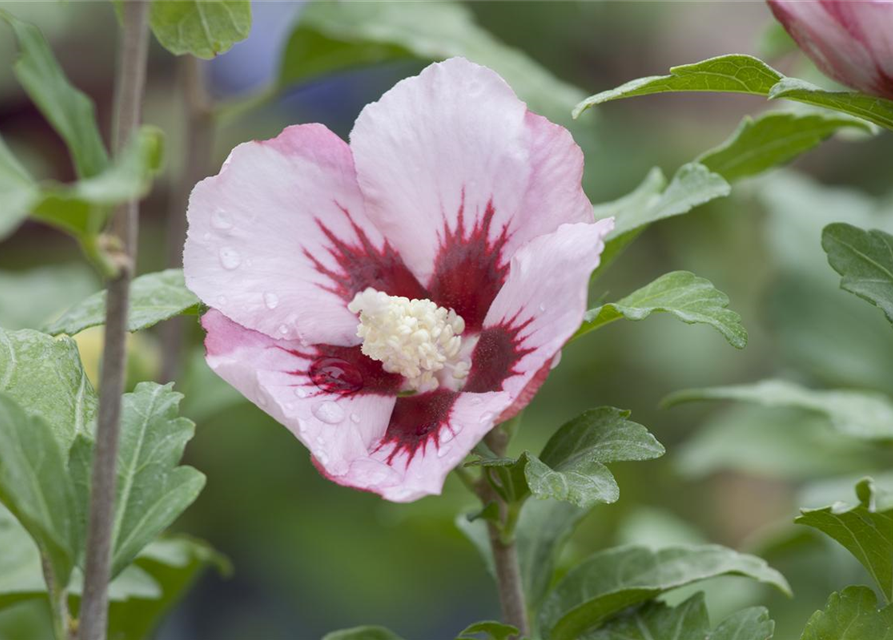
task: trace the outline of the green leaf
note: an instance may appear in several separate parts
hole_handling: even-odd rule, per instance
[[[35,218],[59,228],[73,235],[83,243],[100,232],[116,206],[129,200],[141,198],[148,193],[151,185],[151,176],[160,168],[163,145],[163,135],[159,129],[149,126],[143,126],[135,137],[128,142],[120,157],[100,174],[69,184],[43,183],[40,197],[31,212]]]
[[[608,237],[597,274],[606,268],[624,248],[652,223],[667,218],[687,213],[696,207],[717,198],[727,196],[732,189],[724,178],[698,163],[689,163],[679,168],[669,185],[659,169],[652,169],[643,182],[630,194],[610,203],[599,204],[594,207],[594,214],[596,219],[614,216],[615,227]]]
[[[111,604],[109,615],[109,637],[119,640],[143,640],[148,637],[206,568],[213,567],[224,575],[232,571],[228,561],[204,542],[184,536],[174,536],[154,541],[137,557],[133,566],[142,570],[156,582],[160,590],[157,597],[150,599],[129,599]]]
[[[568,503],[551,500],[535,500],[524,503],[515,531],[518,554],[524,591],[529,607],[535,609],[545,595],[552,581],[558,556],[579,522],[586,515],[587,511]],[[464,515],[459,515],[456,520],[457,526],[475,546],[492,576],[495,572],[486,524],[480,520],[472,522]]]
[[[710,281],[685,271],[667,273],[653,282],[615,303],[607,303],[588,311],[584,317],[584,323],[574,336],[576,338],[618,319],[642,320],[653,313],[668,313],[688,324],[707,324],[721,333],[732,346],[741,349],[747,344],[747,333],[742,325],[740,316],[727,308],[729,300],[725,294],[717,290]]]
[[[69,306],[94,292],[99,286],[97,275],[93,269],[81,260],[71,262],[63,262],[22,270],[11,271],[0,270],[0,326],[7,330],[13,330],[38,327],[57,316]],[[28,299],[28,305],[20,304],[23,299]]]
[[[774,622],[769,619],[767,610],[759,606],[743,610],[726,619],[714,632],[710,632],[709,618],[703,592],[699,592],[673,608],[662,602],[651,602],[611,620],[597,631],[582,636],[580,640],[770,640],[774,632]]]
[[[630,412],[610,407],[602,407],[586,411],[560,427],[547,443],[539,458],[531,456],[525,469],[527,483],[532,493],[541,498],[550,498],[570,502],[581,508],[587,508],[599,502],[610,503],[619,499],[619,487],[604,463],[623,461],[647,460],[659,457],[665,452],[664,448],[643,426],[628,420]]]
[[[518,634],[519,630],[513,626],[493,621],[485,621],[472,624],[465,629],[457,636],[456,640],[473,640],[484,635],[490,640],[508,640]]]
[[[27,172],[18,162],[0,137],[0,202],[4,203],[0,211],[0,241],[14,232],[27,216],[34,202],[38,199],[39,193],[37,186]]]
[[[741,611],[734,614],[721,623],[706,640],[770,640],[774,637],[775,623],[769,617],[768,611],[762,607],[753,607]]]
[[[199,299],[186,288],[182,269],[170,269],[165,271],[143,275],[135,279],[131,284],[130,305],[127,329],[132,332],[146,329],[160,322],[185,313],[197,313]],[[71,308],[61,317],[47,327],[46,331],[52,335],[65,334],[74,335],[88,328],[104,324],[106,292],[104,290],[94,294]]]
[[[16,77],[34,103],[66,143],[79,176],[85,178],[97,175],[105,169],[108,163],[107,153],[97,126],[93,103],[87,96],[69,83],[63,71],[54,57],[51,48],[37,27],[17,19],[5,11],[0,11],[0,16],[11,26],[19,45],[20,54],[13,66]]]
[[[801,113],[793,112],[769,112],[754,118],[745,116],[738,128],[723,144],[699,156],[696,161],[722,176],[729,182],[755,175],[788,162],[819,144],[841,128],[852,127],[871,133],[873,129],[864,121],[853,117],[822,112]]]
[[[175,55],[190,54],[200,58],[209,59],[227,51],[236,43],[246,38],[249,34],[251,26],[251,8],[249,0],[153,0],[150,11],[150,27],[161,45]]]
[[[145,546],[165,529],[195,500],[205,483],[205,476],[191,467],[177,466],[187,443],[194,435],[194,422],[178,416],[178,406],[183,395],[172,391],[172,384],[162,386],[151,382],[141,382],[133,392],[123,395],[120,442],[118,455],[115,518],[112,534],[112,576],[118,575],[139,553]],[[93,443],[89,437],[79,437],[72,448],[70,465],[73,482],[83,494],[88,493]]]
[[[39,417],[27,414],[10,396],[0,392],[0,498],[36,542],[51,571],[55,589],[61,591],[67,587],[83,538],[83,526],[72,507],[76,498],[68,477],[65,454],[48,423]]]
[[[888,603],[893,601],[893,504],[888,496],[879,496],[871,480],[865,479],[855,487],[860,504],[854,507],[838,504],[820,509],[804,510],[795,522],[818,529],[838,542],[854,555],[873,577]]]
[[[889,321],[893,324],[893,236],[879,230],[866,231],[846,223],[837,223],[826,226],[822,234],[822,246],[827,254],[829,262],[833,269],[842,276],[841,288],[868,301],[881,309]]]
[[[363,626],[332,632],[325,635],[321,640],[402,640],[401,638],[386,628],[378,626]]]
[[[893,439],[893,405],[884,395],[865,391],[833,390],[811,390],[783,380],[767,380],[749,385],[737,385],[684,390],[673,393],[664,399],[663,406],[670,407],[686,402],[709,400],[731,400],[749,402],[771,407],[790,407],[803,409],[824,415],[838,431],[853,437],[872,440],[884,440]]]
[[[278,81],[279,88],[339,72],[392,60],[414,58],[434,62],[455,56],[462,56],[493,69],[500,74],[532,110],[558,120],[566,120],[568,111],[585,96],[579,89],[561,81],[521,51],[505,45],[476,24],[472,12],[460,3],[448,2],[424,3],[344,2],[316,2],[305,5],[285,50]]]
[[[850,586],[839,593],[835,593],[830,596],[825,610],[814,613],[808,622],[800,640],[893,640],[893,606],[888,606],[879,611],[877,607],[877,597],[871,589],[863,586]]]
[[[646,547],[630,546],[615,548],[597,553],[570,571],[545,600],[539,614],[539,628],[546,640],[573,640],[584,632],[598,626],[611,616],[629,607],[652,599],[669,590],[721,575],[742,575],[773,586],[788,594],[790,589],[783,576],[769,566],[761,559],[715,545],[683,545],[654,550]]]
[[[32,330],[8,331],[0,330],[0,392],[4,392],[33,415],[38,416],[47,423],[62,451],[67,451],[76,436],[89,433],[97,408],[97,397],[84,371],[75,341],[67,337],[55,338]]]
[[[23,598],[30,597],[34,594],[46,592],[46,585],[41,570],[40,552],[28,533],[7,508],[0,504],[0,575],[0,609]]]
[[[574,111],[574,118],[590,107],[617,99],[668,92],[729,92],[764,96],[770,99],[783,98],[837,111],[869,121],[888,129],[893,129],[893,101],[853,92],[826,91],[799,79],[787,78],[765,63],[751,56],[734,54],[716,57],[697,63],[670,68],[670,75],[645,77],[631,81],[619,87],[593,95],[578,104]]]
[[[596,631],[581,636],[579,640],[710,640],[709,631],[709,620],[703,592],[698,592],[676,607],[671,607],[661,602],[651,602],[613,619]]]
[[[645,77],[630,81],[619,87],[593,95],[578,104],[574,111],[574,117],[578,117],[583,111],[593,106],[617,99],[668,92],[729,92],[768,96],[773,86],[783,78],[781,74],[753,56],[733,54],[720,56],[692,64],[676,66],[670,69],[670,75]]]

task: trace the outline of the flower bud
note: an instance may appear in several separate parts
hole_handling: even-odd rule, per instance
[[[823,72],[843,84],[865,93],[893,100],[893,0],[768,0],[773,13],[802,49]]]

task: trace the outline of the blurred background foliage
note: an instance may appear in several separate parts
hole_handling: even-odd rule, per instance
[[[724,578],[706,588],[714,621],[747,604],[767,604],[778,624],[776,638],[794,638],[832,590],[870,581],[855,560],[813,531],[790,524],[800,508],[850,498],[856,478],[890,468],[891,451],[838,435],[821,417],[806,412],[713,404],[660,409],[660,398],[683,387],[750,382],[777,375],[814,387],[863,387],[893,395],[893,332],[879,311],[843,291],[820,246],[821,228],[833,220],[893,231],[893,194],[890,189],[893,136],[834,139],[781,171],[736,185],[731,196],[650,228],[594,285],[593,296],[621,296],[671,270],[692,270],[728,294],[751,334],[747,349],[735,352],[712,330],[659,317],[640,323],[618,323],[573,344],[526,414],[516,449],[538,449],[558,425],[589,407],[611,405],[628,409],[667,446],[661,460],[614,467],[622,492],[619,504],[596,507],[572,537],[563,565],[612,543],[716,542],[762,555],[788,578],[797,597],[790,601],[742,579]],[[496,616],[495,591],[475,551],[454,526],[455,513],[475,502],[453,478],[443,496],[401,506],[331,484],[315,472],[305,450],[288,432],[221,382],[204,366],[198,322],[190,316],[178,389],[186,394],[183,412],[199,424],[186,461],[208,475],[208,486],[176,528],[207,540],[232,560],[236,572],[228,580],[209,571],[159,631],[163,640],[210,638],[221,640],[314,638],[333,628],[382,623],[409,639],[450,638],[472,620]],[[468,2],[474,20],[494,38],[524,52],[566,83],[567,96],[582,96],[681,64],[731,52],[784,55],[767,60],[782,70],[810,74],[804,59],[765,35],[772,19],[764,3],[586,2]],[[291,37],[302,29],[300,2],[254,2],[251,36],[206,66],[212,98],[232,105],[218,123],[210,173],[214,173],[234,144],[272,136],[291,123],[321,122],[345,137],[361,107],[427,63],[403,58],[336,75],[309,75],[297,88],[255,99],[284,72],[298,78],[309,73]],[[553,94],[535,106],[571,130],[586,153],[585,189],[595,204],[630,192],[654,165],[668,174],[727,137],[743,115],[767,108],[762,98],[670,94],[594,108],[575,122]],[[69,237],[31,221],[0,247],[0,327],[38,327],[100,286]],[[111,110],[116,18],[106,2],[4,2],[2,7],[42,28],[71,80],[94,99],[107,137]],[[177,60],[154,44],[144,119],[168,132],[167,169],[143,207],[140,273],[164,268],[167,216],[183,215],[176,192],[187,144]],[[36,176],[73,179],[65,149],[14,81],[10,66],[16,48],[7,28],[0,30],[0,131],[12,150]],[[160,364],[158,337],[141,332],[130,341],[132,381],[157,377]],[[17,627],[20,612],[13,608],[0,615],[0,639],[31,640],[41,632]],[[101,328],[77,336],[85,364],[95,383]]]

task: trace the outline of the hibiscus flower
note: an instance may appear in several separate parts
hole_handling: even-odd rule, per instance
[[[580,325],[586,307],[588,284],[613,221],[594,221],[592,207],[581,187],[583,155],[567,131],[530,111],[495,72],[458,57],[428,66],[419,76],[403,80],[360,114],[347,143],[318,123],[288,127],[275,139],[243,143],[233,150],[218,175],[199,182],[190,197],[184,262],[187,285],[211,308],[202,319],[208,363],[216,373],[286,427],[308,448],[318,469],[334,482],[373,492],[397,502],[439,493],[446,476],[496,424],[521,411],[544,381],[566,341]]]

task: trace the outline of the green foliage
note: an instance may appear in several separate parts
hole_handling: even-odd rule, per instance
[[[194,434],[194,423],[178,415],[178,406],[183,395],[172,391],[172,384],[162,386],[152,382],[141,382],[134,392],[123,395],[120,442],[118,455],[115,518],[112,534],[112,576],[119,575],[146,545],[171,524],[196,498],[205,484],[205,476],[191,467],[177,466],[187,443]],[[72,481],[86,499],[92,465],[92,440],[87,437],[78,437],[71,450],[71,469]]]
[[[493,621],[485,621],[472,624],[465,629],[457,636],[456,640],[477,640],[475,638],[486,637],[486,640],[508,640],[518,634],[518,630],[515,626],[508,625]]]
[[[826,227],[822,234],[822,245],[828,256],[828,260],[834,270],[842,276],[840,287],[870,302],[881,309],[893,324],[893,235],[877,230],[866,231],[845,223],[835,223]]]
[[[28,414],[10,397],[0,392],[0,499],[18,519],[37,544],[50,569],[53,592],[60,592],[67,586],[81,546],[84,523],[78,519],[74,506],[76,498],[68,477],[64,452],[48,423],[40,417]]]
[[[743,610],[728,618],[711,633],[708,614],[703,592],[698,592],[679,605],[672,608],[661,602],[651,602],[611,620],[597,631],[583,635],[579,640],[770,640],[774,632],[774,624],[769,618],[766,609],[758,607]]]
[[[11,26],[19,46],[20,54],[13,67],[17,78],[34,103],[65,142],[71,154],[78,175],[82,178],[92,177],[102,172],[108,164],[108,157],[96,123],[93,103],[86,95],[71,85],[55,58],[49,45],[37,27],[16,18],[4,11],[0,11],[0,16]]]
[[[32,330],[8,331],[0,330],[0,390],[33,415],[38,416],[46,423],[62,451],[67,452],[76,435],[89,433],[97,408],[97,398],[81,364],[76,342],[68,337],[55,338]]]
[[[849,509],[838,504],[820,509],[804,510],[795,522],[818,529],[838,542],[854,555],[873,577],[888,603],[893,601],[893,496],[878,492],[871,480],[865,479],[855,487],[860,504]]]
[[[816,612],[809,620],[800,640],[893,640],[893,606],[888,606],[878,611],[877,606],[877,597],[871,589],[863,586],[850,586],[839,593],[835,593],[830,596],[825,610]]]
[[[664,406],[670,407],[685,402],[708,400],[731,400],[749,402],[771,407],[790,407],[803,409],[824,415],[838,431],[852,437],[873,440],[893,440],[893,405],[884,395],[865,391],[833,390],[812,390],[784,380],[766,380],[750,385],[737,385],[684,390],[670,394],[663,402]]]
[[[585,509],[597,503],[613,503],[619,498],[619,487],[604,463],[653,459],[661,456],[666,451],[643,426],[627,419],[631,412],[609,407],[601,407],[586,411],[560,427],[548,441],[539,457],[525,451],[518,459],[492,457],[475,460],[467,464],[484,467],[491,476],[495,488],[507,502],[521,502],[531,493],[542,500],[549,498],[570,502]]]
[[[0,504],[0,566],[0,609],[23,598],[31,597],[36,593],[46,592],[46,585],[41,570],[40,552],[31,537],[7,508]]]
[[[169,269],[164,271],[144,275],[132,280],[130,296],[130,305],[127,329],[132,332],[146,329],[158,323],[184,313],[197,313],[199,300],[185,285],[182,269]],[[76,304],[45,329],[51,335],[65,334],[74,335],[88,328],[104,324],[106,291],[102,290]]]
[[[0,213],[0,240],[11,234],[27,216],[39,193],[37,187],[28,173],[18,162],[0,137],[0,201],[4,202]]]
[[[158,596],[151,599],[130,599],[111,603],[109,624],[109,636],[121,640],[144,640],[156,628],[163,617],[176,604],[205,568],[211,567],[223,574],[228,574],[231,570],[229,562],[206,543],[184,536],[172,536],[154,541],[138,556],[132,566],[141,569],[157,584],[159,591]]]
[[[227,51],[235,44],[248,36],[251,26],[251,8],[249,0],[153,0],[150,11],[150,27],[161,45],[175,55],[190,54],[200,58],[209,59]]]
[[[654,459],[664,454],[664,448],[643,426],[627,419],[631,412],[609,407],[602,407],[586,411],[559,428],[546,444],[539,458],[531,456],[525,469],[526,479],[532,493],[540,498],[550,498],[570,502],[581,508],[587,508],[599,502],[610,503],[619,499],[619,488],[605,463]]]
[[[378,626],[363,626],[332,632],[325,635],[321,640],[402,640],[401,638],[386,628]]]
[[[576,338],[618,319],[642,320],[654,313],[668,313],[688,324],[702,323],[713,327],[722,334],[731,345],[740,349],[746,345],[747,333],[738,314],[728,309],[729,300],[727,296],[716,289],[710,281],[685,271],[679,271],[666,274],[644,287],[615,303],[607,303],[588,311],[584,318],[584,323],[574,336]]]
[[[872,122],[888,129],[893,129],[893,101],[853,92],[827,91],[801,80],[785,77],[777,71],[754,57],[734,54],[721,56],[696,63],[670,68],[670,75],[645,77],[631,81],[619,87],[593,95],[578,104],[574,111],[575,118],[591,106],[622,98],[668,92],[730,92],[765,96],[769,99],[783,98],[834,110]]]
[[[557,559],[574,530],[586,514],[586,510],[565,502],[547,500],[531,500],[524,503],[515,530],[515,535],[524,592],[528,606],[535,609],[547,592],[554,576]],[[480,520],[471,522],[461,514],[456,521],[457,526],[468,538],[479,552],[491,574],[495,575],[486,524]]]
[[[840,129],[848,127],[860,129],[870,133],[873,129],[864,121],[850,116],[820,112],[809,113],[787,112],[770,112],[755,117],[745,116],[738,128],[723,144],[700,155],[696,161],[731,182],[746,177],[753,176],[790,161],[816,146]]]
[[[340,3],[312,2],[304,8],[286,47],[278,79],[279,88],[338,72],[397,59],[417,59],[434,61],[460,55],[497,71],[532,109],[558,120],[566,120],[568,111],[585,95],[580,90],[559,80],[525,54],[502,43],[476,24],[470,10],[461,4],[452,2],[420,3],[350,2]]]
[[[612,202],[600,204],[594,207],[595,218],[599,219],[614,216],[615,227],[608,237],[597,274],[607,267],[625,247],[652,223],[667,218],[687,213],[696,207],[717,198],[727,196],[732,189],[724,178],[696,162],[681,166],[669,184],[659,169],[652,169],[646,178],[632,193]]]
[[[539,613],[539,630],[547,640],[570,640],[591,629],[600,625],[611,616],[631,606],[648,601],[669,590],[721,575],[742,575],[774,586],[785,593],[789,593],[789,587],[783,576],[769,566],[761,559],[715,545],[685,546],[668,547],[658,550],[637,546],[618,547],[597,553],[574,568],[560,581],[546,599]]]

